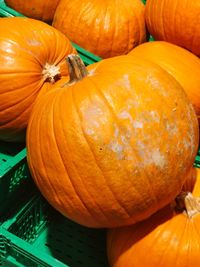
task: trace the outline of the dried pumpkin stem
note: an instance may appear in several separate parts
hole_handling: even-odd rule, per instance
[[[176,203],[179,210],[184,209],[186,212],[189,218],[190,218],[199,213],[200,213],[200,197],[195,197],[189,192],[183,192],[179,194],[179,195],[176,199]]]
[[[72,55],[68,55],[66,59],[69,71],[70,80],[69,83],[74,83],[81,80],[88,75],[88,72],[83,62],[79,56],[74,54],[70,54]]]
[[[59,76],[60,74],[60,68],[57,66],[46,63],[43,69],[42,73],[44,77],[44,80],[50,82],[50,83],[54,83]]]

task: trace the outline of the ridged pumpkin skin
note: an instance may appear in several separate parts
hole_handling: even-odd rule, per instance
[[[110,263],[110,267],[153,267],[157,266],[162,267],[167,267],[171,266],[176,267],[200,267],[200,256],[199,252],[200,242],[199,232],[200,218],[199,212],[190,218],[188,216],[185,212],[179,212],[175,211],[174,206],[169,205],[158,212],[148,219],[132,226],[109,230],[107,240],[107,246],[108,258]],[[200,169],[197,169],[196,183],[193,192],[193,196],[200,196]]]
[[[127,225],[146,218],[172,200],[180,191],[185,179],[184,177],[193,164],[198,144],[198,125],[195,113],[182,88],[172,77],[159,67],[148,61],[133,59],[128,55],[104,60],[90,67],[89,75],[78,82],[66,86],[67,78],[60,87],[48,93],[38,101],[30,118],[27,134],[28,163],[34,180],[42,193],[49,202],[64,215],[78,223],[90,227],[111,227]]]
[[[105,58],[126,54],[133,48],[146,40],[146,34],[144,12],[144,4],[139,0],[114,1],[110,0],[100,1],[102,0],[72,0],[61,0],[55,13],[53,22],[53,26],[65,34],[70,40],[98,56]]]
[[[32,18],[44,21],[52,21],[57,6],[59,2],[59,0],[13,0],[5,0],[5,3],[10,7],[21,13],[26,16]]]
[[[36,20],[25,18],[1,18],[0,21],[0,82],[0,140],[9,141],[23,141],[25,137],[25,130],[30,113],[35,100],[39,93],[42,94],[50,89],[54,80],[54,76],[63,75],[68,75],[68,70],[66,67],[65,59],[68,54],[75,52],[75,51],[66,37],[61,33],[52,27],[42,22]],[[50,80],[50,76],[52,76],[52,80]]]
[[[200,124],[200,59],[190,52],[185,49],[170,43],[161,41],[155,41],[153,42],[149,42],[138,46],[129,53],[129,55],[138,56],[145,59],[157,64],[169,73],[181,84],[193,105],[197,115]]]
[[[200,55],[200,17],[200,1],[198,0],[147,0],[146,7],[146,12],[145,12],[147,27],[149,31],[153,36],[156,40],[167,41],[178,45],[187,49],[195,54],[199,57]]]

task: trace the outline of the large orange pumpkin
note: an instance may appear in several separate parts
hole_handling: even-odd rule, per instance
[[[178,0],[147,0],[146,7],[146,19],[147,27],[149,31],[157,41],[158,40],[168,41],[183,47],[189,50],[198,56],[200,56],[200,19],[200,0],[184,0],[186,1]]]
[[[191,189],[191,181],[187,182],[185,188],[187,191],[178,197],[176,205],[172,204],[167,206],[148,219],[144,221],[128,227],[124,227],[116,229],[109,230],[107,240],[107,249],[109,261],[111,267],[153,267],[158,266],[163,267],[167,267],[171,266],[176,267],[200,267],[200,256],[199,252],[200,248],[200,238],[199,234],[200,218],[200,169],[195,172],[197,172],[196,182],[193,188],[192,194],[187,192]],[[193,177],[192,182],[193,183],[195,179]]]
[[[144,4],[139,0],[126,0],[114,1],[110,0],[106,1],[98,0],[93,1],[89,0],[61,0],[56,10],[53,22],[53,26],[65,34],[70,40],[91,52],[103,58],[111,57],[128,53],[134,47],[146,40],[146,34],[144,12]]]
[[[28,162],[33,178],[41,192],[52,205],[64,215],[77,222],[90,227],[111,227],[131,224],[149,216],[172,200],[180,191],[185,179],[185,175],[193,164],[198,145],[198,124],[194,110],[182,88],[169,74],[153,63],[139,59],[133,59],[129,56],[123,56],[104,60],[90,67],[88,72],[79,58],[79,56],[67,56],[70,68],[70,82],[63,80],[63,84],[39,99],[30,117],[27,134],[27,142]]]
[[[138,46],[129,53],[129,55],[138,56],[145,59],[149,60],[157,64],[163,68],[168,72],[181,84],[193,105],[195,110],[200,124],[200,59],[190,52],[180,47],[170,43],[161,41],[155,41],[153,42],[149,42]]]
[[[31,18],[37,19],[45,21],[52,21],[57,6],[59,2],[59,0],[27,0],[29,1],[23,0],[5,0],[5,3],[10,7],[21,13],[26,16],[30,17]]]
[[[66,37],[61,33],[52,27],[42,22],[36,20],[25,18],[1,18],[0,21],[0,82],[0,140],[9,141],[17,141],[24,140],[25,130],[30,113],[35,100],[38,94],[42,94],[48,90],[59,76],[68,75],[68,70],[65,63],[65,58],[69,53],[76,52]]]

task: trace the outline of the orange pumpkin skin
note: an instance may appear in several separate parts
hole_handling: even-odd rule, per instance
[[[5,0],[5,3],[10,7],[21,13],[26,16],[32,18],[44,21],[52,21],[57,6],[59,2],[59,0],[31,0],[27,1],[21,0]]]
[[[173,205],[168,205],[148,219],[144,221],[128,227],[124,227],[116,229],[112,229],[108,231],[107,242],[107,250],[109,262],[111,267],[153,267],[158,266],[163,267],[167,267],[171,266],[176,267],[189,267],[187,266],[200,267],[199,243],[200,245],[199,236],[200,215],[199,213],[190,218],[186,214],[185,212],[177,213],[174,209]],[[197,169],[196,183],[193,192],[194,196],[200,196],[200,169]]]
[[[42,22],[36,20],[25,18],[0,18],[0,25],[1,29],[0,34],[0,106],[0,140],[9,141],[23,141],[25,138],[25,131],[31,110],[38,94],[42,94],[49,90],[52,86],[51,82],[54,82],[54,76],[68,75],[68,70],[65,63],[65,57],[70,53],[74,53],[75,51],[66,37],[61,33],[52,27]]]
[[[153,42],[149,42],[138,46],[129,53],[129,55],[136,56],[149,60],[157,64],[164,69],[169,73],[181,84],[193,105],[197,115],[200,124],[200,59],[190,52],[178,46],[162,41],[155,41]]]
[[[89,75],[80,81],[64,87],[67,77],[59,87],[43,96],[35,106],[29,122],[27,134],[27,143],[28,163],[33,177],[38,187],[49,203],[64,215],[78,223],[90,227],[111,227],[127,225],[146,218],[172,200],[180,191],[185,179],[184,174],[191,168],[197,151],[198,141],[198,124],[194,110],[182,88],[172,77],[159,67],[148,61],[133,59],[128,55],[104,60],[89,67]]]
[[[65,34],[70,40],[91,52],[103,58],[111,57],[126,54],[133,48],[146,40],[146,34],[144,12],[144,5],[140,0],[112,1],[108,1],[94,0],[96,1],[84,0],[81,1],[77,0],[72,1],[68,0],[61,0],[56,10],[53,22],[53,26]]]
[[[200,20],[200,1],[196,0],[185,0],[184,3],[180,0],[148,0],[146,4],[146,9],[145,14],[147,26],[148,29],[151,34],[156,40],[167,41],[178,45],[187,49],[198,56],[200,56],[200,45],[199,47],[200,39],[200,26],[199,28]]]

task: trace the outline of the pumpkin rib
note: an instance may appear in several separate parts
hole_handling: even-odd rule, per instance
[[[47,170],[45,170],[46,173],[45,178],[46,176],[48,180],[51,188],[53,189],[53,196],[56,197],[59,204],[59,208],[62,214],[63,213],[64,213],[63,207],[65,206],[63,200],[61,199],[59,194],[56,194],[57,191],[56,190],[53,183],[52,184],[49,178],[48,179],[48,174]],[[44,161],[42,155],[41,150],[39,150],[42,162],[43,168],[46,169],[45,167]],[[54,133],[54,124],[52,120],[52,129]],[[69,200],[68,202],[68,206],[69,205],[71,209],[72,205],[72,203],[71,205]],[[54,105],[53,103],[54,106],[57,99],[55,98],[53,101]],[[59,155],[59,151],[58,148],[57,148],[57,152],[58,152],[57,156]],[[79,200],[81,204],[81,200],[79,198]],[[53,121],[53,116],[51,116],[52,118]],[[52,108],[52,112],[53,114],[53,110]],[[54,134],[54,138],[55,140],[55,136]],[[38,142],[40,143],[39,139]],[[57,144],[55,144],[56,146],[57,147]],[[65,201],[67,200],[66,198]],[[82,204],[84,207],[83,203]],[[54,143],[56,143],[55,141]],[[58,182],[57,184],[59,184]],[[62,160],[61,161],[62,163]],[[71,181],[70,182],[71,184]],[[73,186],[72,187],[73,189]]]
[[[32,165],[32,161],[29,161],[29,164],[31,172],[35,178],[34,180],[37,186],[41,185],[40,184],[44,187],[42,188],[46,188],[46,183],[50,185],[51,185],[50,180],[48,177],[48,175],[44,162],[41,149],[37,151],[37,159],[40,159],[40,161],[42,164],[42,169],[45,173],[45,175],[46,179],[44,185],[43,182],[42,176],[41,176],[39,171],[37,171],[33,163]],[[37,112],[37,110],[35,114],[37,117],[38,122],[37,127],[38,128],[34,127],[35,134],[37,139],[37,143],[41,148],[41,142],[40,138],[37,138],[37,132],[39,132],[41,125],[40,121],[42,120],[42,116],[38,116]],[[48,190],[50,191],[50,194],[55,193],[54,188],[53,186],[48,186]],[[33,122],[33,121],[32,117],[30,117],[28,130],[27,135],[28,133],[30,128]],[[58,197],[55,194],[55,199],[58,204],[59,205],[60,205],[60,201]],[[45,105],[43,105],[41,110],[44,109],[45,109]],[[46,193],[43,192],[45,196]],[[29,155],[28,153],[28,157],[29,159]],[[36,174],[37,172],[37,176]]]
[[[195,222],[193,222],[194,228],[196,231],[195,230],[195,235],[196,237],[196,233],[199,237],[197,240],[199,241],[199,248],[200,246],[200,232],[199,225],[197,226]]]
[[[53,133],[55,142],[54,143],[56,147],[57,152],[58,152],[57,156],[61,159],[60,161],[63,166],[65,170],[67,175],[66,177],[69,181],[71,185],[73,190],[77,196],[78,201],[80,202],[83,207],[87,210],[88,214],[90,214],[92,217],[95,223],[98,224],[98,222],[94,215],[89,209],[85,203],[81,195],[77,189],[76,188],[72,180],[72,179],[69,178],[69,171],[67,167],[64,163],[64,160],[62,155],[59,149],[56,135],[55,131],[54,120],[57,119],[55,113],[54,108],[56,104],[56,100],[59,101],[59,97],[57,97],[57,100],[55,97],[55,101],[52,108],[53,112],[52,121],[53,119],[52,125],[53,123]],[[61,200],[61,202],[63,207],[65,206]],[[52,186],[54,185],[52,184],[51,184]],[[59,195],[58,193],[57,195]],[[56,190],[55,191],[56,193]]]
[[[107,219],[109,219],[108,215],[105,213],[104,212],[100,205],[99,206],[98,202],[95,201],[95,197],[93,201],[92,199],[93,204],[94,202],[95,204],[98,208],[102,214]],[[82,183],[84,186],[84,188],[90,197],[91,197],[91,195],[87,189],[87,185],[86,187],[83,179],[81,179]],[[81,122],[79,114],[75,105],[73,105],[76,111],[76,113],[79,119],[80,123],[80,127],[83,128],[81,126]],[[85,140],[85,142],[89,148],[89,144],[87,140],[85,139],[84,134],[84,130],[82,129],[82,133]],[[77,169],[77,165],[76,167],[72,161],[72,165],[73,164],[75,169],[78,176],[81,177]],[[94,155],[91,150],[92,159],[93,158],[94,158],[94,162],[97,166],[96,161]],[[72,89],[71,91],[71,96],[72,94]],[[74,99],[73,103],[75,101]],[[70,148],[69,149],[70,151]]]
[[[118,126],[119,131],[120,129],[120,125],[119,125],[117,116],[114,111],[113,108],[109,102],[106,97],[100,89],[98,85],[99,84],[96,84],[92,78],[93,77],[88,77],[91,82],[95,85],[95,87],[98,91],[98,92],[101,96],[105,103],[109,109],[112,115],[113,115]],[[148,180],[149,188],[149,192],[151,192],[151,196],[152,196],[156,204],[157,202],[158,204],[158,200],[153,192],[150,185],[151,185],[149,177],[149,175],[150,174],[146,173],[146,177]],[[133,155],[133,156],[137,157],[137,159],[141,160],[141,159],[137,153],[136,154],[132,153]],[[139,193],[135,187],[135,192],[136,190],[139,196]],[[124,170],[126,174],[126,170],[124,168]],[[113,72],[110,72],[109,75],[110,77],[110,74]],[[144,166],[144,161],[143,164]],[[130,94],[130,91],[129,92]]]
[[[138,36],[139,44],[141,42],[142,44],[142,36],[140,31],[140,27],[139,16],[138,18],[139,14],[136,12],[135,11],[134,16],[135,16],[137,25],[139,29],[138,33],[139,37]],[[130,43],[130,38],[128,38],[129,40]],[[135,43],[135,39],[134,37],[134,41]],[[127,50],[130,51],[130,49]],[[129,24],[130,26],[130,21]],[[137,44],[138,46],[138,43]]]
[[[186,232],[188,224],[188,222],[189,221],[185,220],[184,225],[184,230],[180,238],[180,245],[184,239],[184,236]],[[178,263],[178,257],[180,253],[180,251],[178,247],[177,249],[177,254],[176,252],[175,262],[174,266],[176,267],[176,266]],[[181,265],[177,266],[179,267]],[[169,249],[170,251],[170,248]]]
[[[196,37],[197,27],[199,27],[199,24],[195,24],[195,29],[194,27],[193,33],[191,37],[191,45],[190,45],[193,49],[194,45],[195,37]]]
[[[109,219],[107,215],[105,214],[107,213],[104,213],[103,209],[101,209],[100,205],[94,200],[96,199],[92,199],[91,195],[87,189],[87,187],[86,187],[83,179],[81,179],[81,176],[78,171],[77,168],[73,162],[70,163],[73,164],[77,177],[78,175],[81,181],[82,181],[82,185],[83,185],[85,191],[87,192],[88,196],[90,196],[90,202],[91,200],[94,204],[92,205],[97,207],[94,207],[99,209],[99,210],[106,219]],[[99,223],[95,215],[92,213],[83,200],[82,196],[75,190],[75,191],[79,197],[81,201],[82,202],[83,202],[83,203],[85,207],[94,219],[94,221],[99,227]],[[74,189],[75,187],[74,185],[70,178],[71,184],[72,182]],[[70,151],[69,147],[68,148]]]
[[[123,210],[128,217],[130,217],[130,215],[128,211],[121,203],[112,190],[110,186],[107,182],[107,180],[103,173],[103,172],[96,159],[93,149],[92,149],[88,139],[85,134],[84,130],[83,130],[82,126],[81,126],[82,132],[86,142],[88,145],[88,147],[91,152],[91,154],[92,154],[97,167],[100,171],[102,175],[103,179],[105,182],[105,184],[112,195],[114,199],[122,210]],[[80,123],[81,121],[80,114],[78,110],[78,108],[76,104],[76,102],[73,96],[73,100],[74,106],[76,109],[77,113],[79,117]],[[75,87],[74,85],[72,92],[76,91],[75,90]],[[73,92],[72,95],[74,95]],[[79,124],[81,125],[81,123]],[[91,79],[90,80],[91,82]]]
[[[18,94],[18,92],[22,93],[23,91],[23,96],[25,92],[26,93],[27,93],[27,95],[26,97],[30,96],[28,94],[29,92],[26,91],[28,91],[27,88],[29,89],[31,84],[33,87],[36,83],[37,86],[37,83],[39,88],[36,92],[36,90],[33,92],[31,93],[38,93],[38,92],[41,88],[45,82],[44,83],[41,79],[41,81],[37,82],[39,81],[35,81],[29,84],[30,85],[25,84],[24,86],[20,86],[13,90],[12,89],[5,91],[0,92],[1,97],[3,95],[4,95],[12,93],[15,94],[17,92]],[[9,104],[10,108],[12,105],[13,104]],[[19,91],[23,90],[22,92]],[[17,101],[16,104],[18,103]]]
[[[112,32],[111,44],[109,54],[108,58],[109,57],[111,57],[113,49],[114,42],[116,33],[117,32],[117,28],[118,26],[116,22],[117,20],[118,13],[116,13],[114,17],[115,17],[115,26],[113,31]],[[114,4],[115,9],[114,12],[116,11],[116,7]],[[115,2],[118,0],[114,0]]]
[[[38,93],[43,85],[39,86],[40,83],[38,82],[34,82],[37,84],[38,84],[39,89],[38,90],[34,90],[30,93],[32,94],[28,94],[28,91],[27,94],[24,98],[23,96],[23,100],[21,97],[18,101],[17,99],[17,102],[10,104],[12,103],[7,103],[10,105],[7,107],[3,106],[1,110],[0,108],[0,112],[8,110],[9,108],[13,108],[13,107],[18,105],[18,103],[21,107],[23,102],[28,100],[28,99],[33,97],[34,95],[38,95]],[[29,86],[27,85],[22,88],[20,89],[28,88],[30,85]],[[4,98],[7,93],[8,92],[6,92],[5,91]],[[14,93],[15,93],[15,91],[11,92]],[[30,104],[29,102],[28,107]],[[17,92],[18,94],[18,89]]]
[[[45,185],[43,182],[42,175],[40,175],[40,172],[36,170],[35,166],[32,163],[32,161],[29,161],[29,165],[31,172],[31,174],[35,177],[34,181],[38,187],[40,185],[44,186],[43,188],[45,188]],[[37,154],[38,157],[42,163],[42,168],[45,173],[45,177],[46,177],[45,183],[51,185],[50,180],[48,177],[47,171],[45,165],[43,161],[43,157],[40,149],[39,151],[38,149]],[[54,188],[50,186],[48,188],[50,194],[54,193]],[[56,201],[58,205],[60,205],[60,201],[59,200],[56,195],[56,197],[55,201]],[[29,128],[32,124],[33,120],[31,118],[29,121]],[[41,124],[39,123],[38,123],[37,127],[38,127],[39,130]],[[40,144],[40,140],[38,137],[38,145],[41,146]],[[37,135],[38,129],[34,129],[36,133],[36,137]],[[39,117],[38,120],[38,122],[43,118]],[[43,191],[42,193],[45,195],[45,194]],[[37,117],[37,114],[36,115]]]
[[[108,217],[104,212],[100,205],[96,202],[96,200],[91,197],[91,195],[87,189],[86,185],[85,184],[83,179],[81,179],[81,176],[78,171],[76,166],[73,161],[71,161],[71,165],[72,163],[76,172],[77,176],[79,176],[80,179],[82,183],[84,189],[87,193],[90,198],[90,201],[94,204],[92,205],[97,207],[94,207],[99,209],[99,210],[105,218],[106,219],[108,219]],[[95,214],[93,214],[93,217],[95,222],[99,227],[99,224]],[[70,90],[71,94],[71,99],[73,98],[73,94],[72,90]],[[67,144],[71,143],[68,141],[66,136],[65,136]],[[71,151],[69,144],[67,149]],[[76,113],[79,119],[80,120],[77,110]],[[86,207],[88,209],[89,213],[91,213],[92,214],[90,210]],[[82,199],[82,195],[81,198],[82,202],[83,201]],[[80,194],[77,195],[80,197]],[[64,134],[64,130],[63,128],[63,132]],[[74,108],[76,109],[75,105]],[[81,121],[80,124],[81,126]],[[72,180],[71,182],[73,183]],[[74,152],[70,152],[72,153]],[[88,146],[88,143],[87,144]]]
[[[56,194],[56,189],[55,189],[53,184],[51,183],[48,172],[44,163],[44,156],[41,150],[41,149],[37,152],[39,152],[41,161],[42,162],[42,166],[45,172],[45,176],[47,179],[48,184],[49,182],[50,187],[47,188],[51,188],[54,196],[55,196],[57,200],[57,204],[58,202],[59,206],[63,206],[61,205],[63,204],[59,194]],[[38,140],[38,144],[41,148],[41,141],[39,137]],[[56,99],[57,98],[53,99],[53,101],[52,105],[54,105],[56,100]],[[41,123],[39,123],[38,126],[38,130],[40,130],[41,126],[40,127]],[[40,183],[42,180],[43,179],[40,179]],[[53,109],[51,111],[53,114]],[[52,123],[53,125],[53,120]],[[51,117],[53,117],[52,115]],[[42,118],[41,119],[42,121]]]
[[[45,169],[44,158],[42,155],[42,151],[40,148],[40,151],[39,151],[42,162],[43,168],[44,168],[46,173],[45,177],[47,177],[50,187],[51,189],[52,187],[53,192],[53,196],[56,197],[59,204],[60,211],[63,213],[64,213],[63,207],[65,206],[64,200],[62,200],[60,195],[55,193],[57,192],[56,188],[55,188],[53,183],[51,183],[51,181],[49,177],[49,174],[46,168]],[[51,125],[53,133],[54,133],[54,129],[53,116],[53,108],[51,111],[52,113],[52,117],[51,115],[52,120]],[[69,200],[68,202],[66,198],[65,200],[68,204],[71,207],[69,208],[73,207],[73,206]],[[55,101],[56,103],[57,98],[54,98],[53,101],[53,106],[55,106]],[[39,138],[38,137],[38,141],[41,148],[42,147]],[[59,152],[57,148],[58,155],[57,153],[57,156],[59,156]],[[39,129],[41,124],[39,122]],[[54,141],[55,139],[55,134],[54,136]],[[56,144],[55,144],[56,146],[58,145]],[[55,176],[54,180],[56,178]],[[40,181],[42,181],[41,178]],[[49,193],[48,191],[47,195]],[[59,184],[58,182],[57,184]],[[44,108],[45,110],[45,107]]]
[[[25,112],[27,112],[30,108],[30,104],[25,107],[24,108],[18,115],[13,118],[10,118],[8,117],[9,120],[1,122],[0,123],[0,127],[1,129],[5,128],[11,123],[13,123],[21,117],[24,113]],[[23,101],[28,99],[29,97],[28,95],[26,98],[21,101],[20,101],[13,105],[8,108],[4,109],[4,110],[0,111],[0,115],[2,111],[4,112],[5,111],[9,110],[11,108],[16,108],[16,106],[21,106],[21,103],[23,103]],[[36,92],[35,92],[35,93],[31,95],[31,98],[38,93]]]
[[[177,0],[175,0],[174,8],[174,16],[172,20],[173,20],[172,24],[173,23],[172,25],[176,25],[174,26],[175,32],[177,28],[177,23],[176,12],[175,11],[176,11],[179,4]],[[166,3],[165,1],[165,5],[166,7]],[[183,3],[182,1],[181,6]]]
[[[161,23],[161,27],[163,34],[164,38],[166,38],[166,34],[167,36],[164,24],[164,19]],[[163,14],[163,12],[165,4],[165,0],[163,0],[163,1],[160,7],[160,13]],[[158,4],[157,7],[159,8]]]
[[[115,119],[115,121],[118,125],[118,129],[120,129],[118,122],[118,119],[112,107],[109,102],[106,98],[104,94],[101,91],[98,86],[91,78],[90,76],[89,79],[89,80],[93,82],[92,83],[96,86],[95,87],[98,91],[98,92],[101,96],[103,100],[108,107],[111,113]],[[135,191],[137,191],[136,189],[135,187]],[[125,168],[124,171],[126,172]]]
[[[102,34],[102,33],[104,26],[104,20],[102,20],[101,23],[103,26],[99,27],[99,31],[98,32],[99,38],[97,40],[96,48],[95,48],[97,52],[99,49],[101,40],[101,36],[105,34]],[[108,12],[108,6],[107,4],[107,8],[105,12],[105,13]],[[95,17],[94,20],[92,21],[95,21]]]

